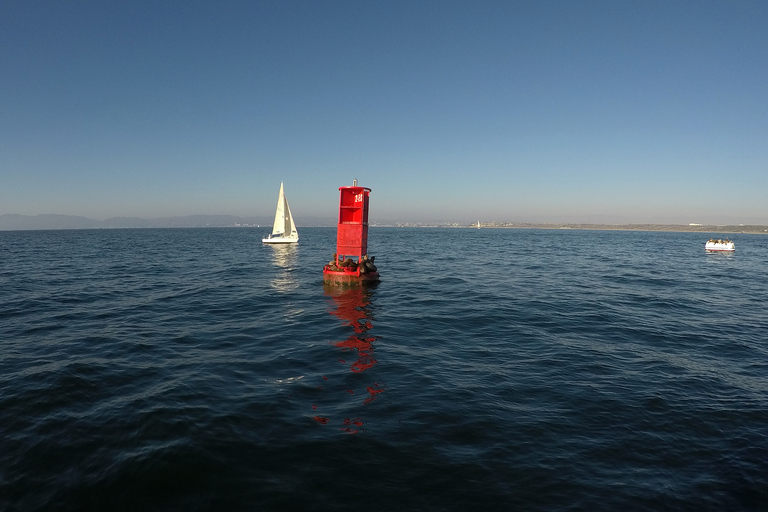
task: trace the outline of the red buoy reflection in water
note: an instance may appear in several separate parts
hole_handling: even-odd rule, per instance
[[[351,353],[354,358],[354,362],[348,363],[349,357],[338,359],[339,363],[349,365],[349,370],[354,373],[361,373],[367,371],[377,363],[374,352],[374,342],[377,338],[367,332],[373,328],[373,317],[370,304],[374,286],[368,286],[349,287],[324,286],[325,295],[331,297],[335,308],[330,313],[343,321],[347,325],[351,326],[354,332],[345,340],[333,343],[334,346]],[[363,396],[362,405],[370,404],[381,393],[387,388],[383,385],[376,382],[366,387]],[[343,418],[341,431],[349,433],[357,433],[364,423],[362,418]],[[360,400],[360,394],[351,389],[346,389],[345,394],[351,399]],[[318,416],[314,416],[315,421],[322,424],[328,424],[329,418]]]
[[[372,328],[372,313],[370,309],[370,303],[373,287],[367,286],[358,286],[347,288],[342,288],[330,286],[325,286],[325,294],[333,298],[336,308],[330,313],[339,318],[354,329],[354,333],[346,340],[334,343],[335,346],[354,353],[357,359],[349,366],[352,372],[359,373],[369,369],[378,362],[374,359],[374,351],[373,342],[377,339],[373,336],[368,335],[368,331]]]

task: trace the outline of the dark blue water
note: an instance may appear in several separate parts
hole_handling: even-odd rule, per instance
[[[372,228],[368,247],[383,277],[380,286],[363,290],[336,290],[323,287],[321,269],[334,252],[335,229],[303,229],[297,247],[262,246],[260,229],[115,230],[0,233],[0,511],[75,510],[617,510],[768,511],[768,237],[734,234],[735,254],[705,254],[704,245],[710,234],[641,232]]]

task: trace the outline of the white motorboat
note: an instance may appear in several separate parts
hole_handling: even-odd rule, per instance
[[[299,239],[298,233],[293,219],[290,210],[287,200],[284,193],[283,183],[281,183],[272,233],[262,240],[263,243],[273,244],[292,243],[297,243]]]
[[[734,242],[729,240],[711,239],[705,244],[705,250],[709,251],[718,252],[734,252],[735,248]]]

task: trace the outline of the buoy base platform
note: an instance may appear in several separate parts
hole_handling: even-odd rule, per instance
[[[363,284],[377,283],[381,280],[378,272],[369,272],[362,274],[358,268],[347,270],[343,270],[336,271],[330,270],[329,265],[325,265],[323,272],[323,280],[325,284],[348,286],[357,286]]]

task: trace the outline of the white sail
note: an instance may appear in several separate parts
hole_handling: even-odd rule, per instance
[[[285,228],[286,222],[285,216],[286,204],[284,193],[283,183],[281,181],[281,185],[278,198],[276,212],[274,221],[273,226],[272,235],[285,234],[286,232]]]
[[[280,190],[277,203],[275,218],[271,235],[261,241],[267,243],[290,243],[298,241],[298,233],[295,226],[286,197],[284,193],[283,183],[281,182]]]

